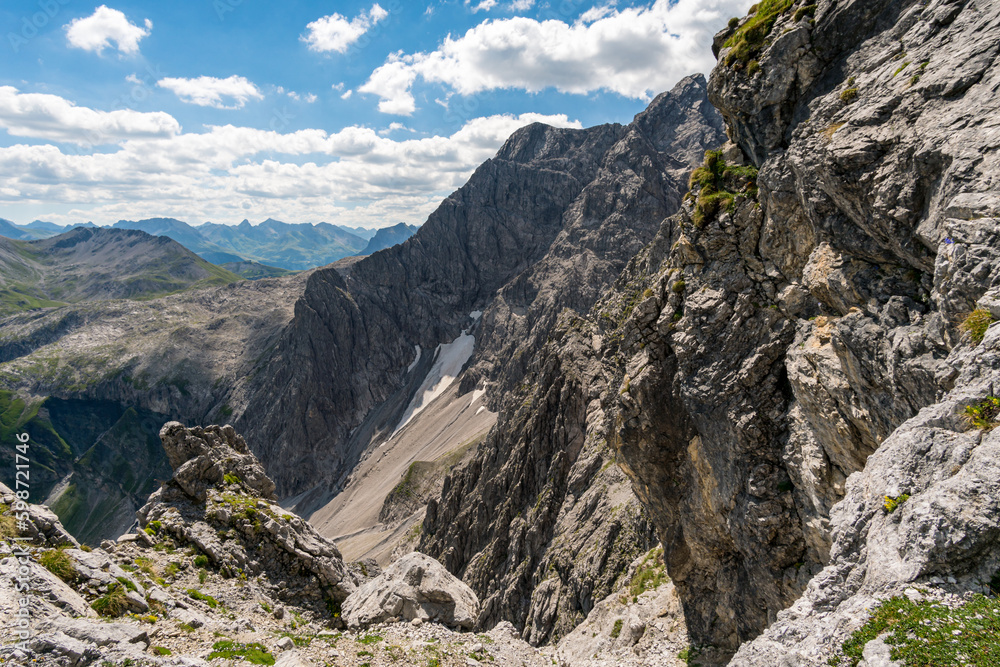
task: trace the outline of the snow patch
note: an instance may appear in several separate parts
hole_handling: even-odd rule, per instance
[[[481,310],[475,310],[471,312],[470,311],[469,317],[474,320],[477,321],[482,315],[483,314]]]
[[[474,389],[472,397],[469,406],[470,409],[474,403],[481,397],[486,393],[485,389]]]
[[[415,345],[415,351],[416,355],[413,361],[407,368],[407,373],[410,373],[418,363],[420,360],[422,351],[420,345]]]
[[[447,389],[456,379],[474,351],[475,337],[463,331],[462,335],[450,343],[439,345],[435,353],[435,362],[415,394],[390,438],[400,431],[407,423]]]
[[[486,410],[488,408],[485,406],[480,406],[477,410],[475,414],[476,415],[477,415]]]

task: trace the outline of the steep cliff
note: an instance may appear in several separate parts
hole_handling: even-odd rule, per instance
[[[996,105],[998,9],[971,3],[858,2],[768,3],[716,38],[720,63],[710,78],[711,98],[726,119],[733,145],[710,157],[693,178],[689,203],[630,266],[607,303],[624,303],[631,311],[618,331],[620,357],[604,355],[612,380],[604,401],[617,452],[663,543],[666,563],[683,601],[692,640],[734,649],[782,618],[765,637],[742,649],[735,665],[824,664],[861,621],[859,610],[914,583],[955,593],[981,589],[998,568],[996,474],[989,468],[991,435],[983,438],[962,413],[992,392],[992,330],[975,350],[970,349],[996,314],[977,307],[996,285],[998,163]],[[807,590],[791,612],[778,615]]]

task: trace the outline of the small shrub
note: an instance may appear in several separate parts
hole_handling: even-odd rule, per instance
[[[884,499],[883,508],[886,513],[891,513],[907,500],[910,498],[909,494],[904,493],[897,497],[885,496]]]
[[[846,104],[848,104],[856,99],[858,95],[858,88],[854,87],[850,87],[842,91],[840,95],[840,100]]]
[[[117,583],[109,584],[107,593],[94,601],[90,606],[100,615],[106,617],[114,617],[121,616],[127,608],[126,595],[124,587]]]
[[[61,550],[54,549],[43,552],[38,558],[38,562],[56,576],[68,583],[74,582],[77,577],[77,571],[70,558]]]
[[[224,480],[226,484],[240,484],[242,481],[240,477],[234,474],[230,473],[224,473]]]
[[[735,30],[739,26],[740,20],[738,17],[732,17],[728,22],[728,28],[731,30]]]
[[[617,619],[614,624],[612,629],[610,633],[611,639],[617,639],[620,635],[623,625],[623,619]]]
[[[179,564],[174,561],[169,562],[164,571],[164,577],[173,577],[179,572],[180,568]]]
[[[92,548],[86,544],[82,544],[80,548],[81,550],[82,551],[88,553],[92,552]]]
[[[263,601],[260,601],[259,604],[262,609],[268,614],[272,614],[273,613],[273,609],[270,605]]]
[[[759,62],[756,60],[751,60],[748,64],[747,68],[747,72],[748,76],[753,77],[759,72],[761,68]]]
[[[1000,397],[992,396],[987,396],[986,398],[965,408],[964,414],[971,426],[986,432],[990,431],[998,425],[997,419],[1000,414]]]
[[[678,294],[683,292],[686,286],[686,282],[683,279],[676,281],[672,284],[671,288],[673,292]]]
[[[209,562],[208,556],[204,554],[200,554],[194,558],[193,562],[196,567],[203,568],[208,566]]]
[[[982,309],[976,309],[966,317],[964,321],[961,323],[960,328],[968,334],[974,345],[978,345],[982,341],[989,326],[995,321],[992,315],[988,310]]]
[[[647,299],[653,296],[654,292],[651,288],[646,288],[643,293],[643,299]]]
[[[199,582],[200,584],[204,584],[207,578],[207,571],[204,569],[200,569],[198,575]]]
[[[157,520],[149,522],[148,527],[152,529],[155,533],[159,533],[162,528],[162,522]]]

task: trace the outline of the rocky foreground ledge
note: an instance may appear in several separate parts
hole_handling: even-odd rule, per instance
[[[333,665],[464,665],[482,662],[533,665],[551,664],[551,659],[522,641],[509,623],[479,634],[468,632],[480,604],[471,590],[430,557],[415,553],[398,560],[383,576],[375,562],[345,564],[336,546],[300,518],[276,504],[274,485],[244,441],[230,426],[187,427],[171,421],[159,433],[174,473],[140,510],[137,530],[93,549],[78,544],[46,507],[28,505],[26,526],[15,525],[15,492],[0,484],[0,664],[69,666],[102,665],[183,665],[276,664],[285,667]]]

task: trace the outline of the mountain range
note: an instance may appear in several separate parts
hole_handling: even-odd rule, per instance
[[[329,264],[344,257],[355,255],[366,255],[402,242],[416,231],[417,227],[403,223],[378,230],[337,226],[328,223],[306,224],[283,223],[272,218],[254,226],[247,220],[236,226],[208,223],[196,226],[171,218],[151,218],[137,221],[122,220],[114,224],[112,228],[143,231],[149,234],[173,239],[205,260],[216,265],[234,265],[238,274],[248,270],[246,277],[253,277],[281,275],[281,271],[299,271]],[[17,240],[38,240],[64,233],[76,227],[95,227],[93,223],[71,226],[62,226],[49,222],[35,221],[26,225],[18,225],[0,218],[0,236]],[[244,270],[235,265],[251,262]]]

